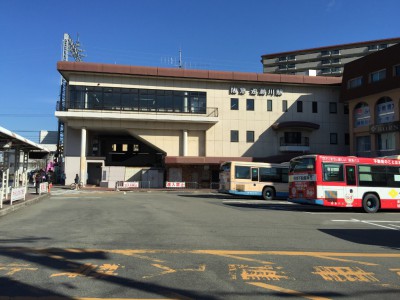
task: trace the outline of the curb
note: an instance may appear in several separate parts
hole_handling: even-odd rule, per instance
[[[22,209],[26,207],[37,203],[46,198],[49,198],[50,196],[49,194],[45,194],[43,195],[37,196],[31,199],[27,200],[11,205],[9,205],[6,207],[3,206],[3,209],[0,210],[0,217],[1,217],[8,214],[18,210]]]

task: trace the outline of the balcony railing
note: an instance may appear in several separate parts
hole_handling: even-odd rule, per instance
[[[310,150],[309,143],[309,138],[307,137],[302,138],[300,141],[296,142],[291,142],[284,139],[286,138],[282,137],[280,139],[280,151],[283,152],[290,152],[294,151],[299,152],[306,152]]]
[[[98,111],[105,111],[126,112],[149,113],[157,113],[184,114],[191,114],[204,115],[208,117],[218,117],[218,108],[212,107],[181,106],[166,107],[162,107],[155,105],[136,106],[132,105],[123,105],[123,103],[106,103],[102,102],[96,103],[91,103],[80,101],[67,101],[64,103],[57,101],[56,110],[59,111],[77,110]]]

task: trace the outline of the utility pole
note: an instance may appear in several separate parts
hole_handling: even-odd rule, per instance
[[[64,33],[64,36],[62,44],[62,61],[67,61],[70,56],[77,62],[80,62],[84,56],[83,51],[80,47],[79,35],[76,42],[72,40],[68,33]],[[58,127],[57,148],[56,157],[59,164],[63,164],[64,154],[63,156],[64,148],[64,142],[63,144],[64,136],[64,123],[58,119]],[[61,76],[60,98],[57,104],[56,111],[62,111],[66,110],[66,104],[65,106],[66,96],[67,81]]]

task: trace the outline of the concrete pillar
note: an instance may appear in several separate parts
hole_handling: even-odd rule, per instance
[[[188,101],[189,103],[188,98],[188,92],[184,92],[184,106],[183,110],[184,109],[183,111],[185,112],[189,112],[189,106],[187,105],[189,105]]]
[[[182,154],[183,156],[187,156],[188,138],[188,132],[187,130],[183,130],[182,148],[183,152]]]
[[[86,183],[87,166],[86,159],[86,128],[83,127],[81,130],[81,145],[80,164],[80,179],[84,186]]]

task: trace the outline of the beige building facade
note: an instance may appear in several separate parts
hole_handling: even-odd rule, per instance
[[[78,173],[84,183],[113,187],[116,181],[134,181],[154,187],[162,187],[168,182],[186,182],[186,186],[209,187],[218,181],[219,163],[230,160],[282,162],[302,153],[317,153],[347,155],[349,151],[347,107],[339,101],[341,78],[248,73],[127,66],[74,62],[59,62],[57,68],[68,83],[65,103],[61,104],[55,114],[64,125],[64,167],[68,185]]]

